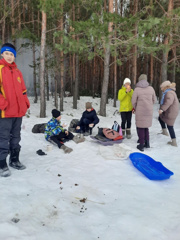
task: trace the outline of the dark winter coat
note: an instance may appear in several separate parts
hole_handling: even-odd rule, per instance
[[[0,106],[1,118],[5,118],[20,117],[24,116],[27,110],[30,106],[29,100],[28,100],[26,92],[27,92],[25,84],[23,78],[22,74],[14,62],[12,64],[8,63],[3,59],[1,59],[0,62]]]
[[[165,96],[164,99],[163,105],[160,105],[160,109],[164,111],[162,112],[164,113],[160,114],[160,117],[167,125],[172,126],[174,125],[175,120],[178,115],[179,109],[179,102],[177,96],[175,92],[175,88],[171,88],[171,91],[168,91]]]
[[[153,105],[156,101],[156,97],[154,89],[152,88],[146,80],[140,80],[136,85],[132,98],[132,104],[135,109],[135,113],[136,125],[138,128],[147,128],[151,127],[152,123],[153,111]]]
[[[83,119],[87,119],[91,122],[89,123],[93,123],[95,125],[99,122],[99,118],[97,116],[96,112],[92,107],[92,109],[89,113],[87,110],[83,112],[82,116],[78,125],[79,125],[79,126],[83,124]]]

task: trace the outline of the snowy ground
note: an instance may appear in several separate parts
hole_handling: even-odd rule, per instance
[[[51,118],[51,111],[54,107],[52,100],[47,107],[47,119],[39,119],[39,104],[31,104],[30,113],[30,118],[24,117],[22,126],[21,161],[26,165],[27,169],[22,171],[11,169],[12,176],[5,178],[1,178],[0,211],[0,240],[96,240],[180,240],[180,156],[180,114],[175,122],[175,129],[177,137],[178,148],[167,145],[169,137],[156,134],[161,131],[158,121],[158,103],[154,107],[154,114],[153,125],[150,129],[151,148],[143,152],[158,161],[175,173],[170,179],[162,181],[151,181],[139,172],[132,164],[130,160],[108,160],[100,154],[100,146],[96,144],[87,136],[85,142],[77,145],[72,140],[66,144],[75,150],[66,156],[63,151],[54,146],[52,151],[46,151],[47,143],[44,138],[43,134],[33,134],[31,130],[34,124],[46,122]],[[62,123],[70,123],[71,118],[80,118],[86,101],[92,101],[95,109],[99,111],[99,98],[93,99],[89,97],[82,97],[78,104],[78,110],[72,110],[72,97],[65,98],[65,110],[62,114]],[[112,108],[113,104],[110,100],[107,109],[107,117],[100,117],[99,127],[112,127],[114,120],[120,121],[120,115],[113,116],[114,111],[119,108],[119,102],[117,108]],[[130,140],[125,139],[124,143],[131,147],[136,152],[137,139],[134,116],[132,122],[132,136]],[[45,156],[40,156],[35,153],[40,148],[48,154]],[[82,198],[87,198],[85,202],[80,202]],[[94,136],[97,132],[97,127],[93,132]]]

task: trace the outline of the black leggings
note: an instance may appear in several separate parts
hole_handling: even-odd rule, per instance
[[[176,138],[174,130],[174,127],[172,126],[167,125],[168,130],[171,138],[172,139]],[[162,128],[162,129],[166,129],[166,125],[164,121],[159,117],[158,119]]]
[[[59,135],[51,136],[50,138],[53,142],[57,144],[60,149],[61,147],[64,143],[66,141],[72,140],[74,137],[74,136],[71,132],[67,132],[70,134],[66,135],[65,132],[61,132]]]
[[[132,111],[128,111],[130,112],[121,112],[121,118],[122,122],[121,123],[121,127],[122,129],[126,129],[126,121],[127,123],[127,128],[131,128],[131,121],[132,115]]]

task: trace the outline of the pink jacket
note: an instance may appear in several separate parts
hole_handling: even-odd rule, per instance
[[[135,110],[135,114],[136,126],[139,128],[148,128],[152,126],[153,110],[153,105],[156,101],[156,97],[154,89],[152,88],[146,80],[140,80],[136,85],[132,98],[132,104]]]
[[[176,118],[178,114],[179,110],[179,102],[177,96],[175,92],[175,88],[171,88],[172,90],[173,91],[168,91],[165,96],[164,99],[163,105],[159,106],[161,107],[159,108],[163,110],[163,112],[160,116],[160,117],[164,122],[170,126],[173,126]]]

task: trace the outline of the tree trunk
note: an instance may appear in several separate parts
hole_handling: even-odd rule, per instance
[[[20,0],[18,0],[18,29],[20,32],[21,28],[21,12],[20,14],[21,10],[20,5]]]
[[[168,63],[167,58],[167,54],[164,50],[163,52],[162,61],[162,73],[161,78],[162,82],[167,80],[167,69]]]
[[[173,58],[174,56],[173,62],[173,66],[172,77],[172,81],[175,82],[176,78],[175,79],[176,75],[176,47],[174,47],[173,50]]]
[[[106,116],[106,106],[108,91],[109,75],[109,70],[110,54],[110,45],[108,44],[105,50],[104,67],[104,76],[103,81],[101,94],[100,109],[100,115],[102,116]]]
[[[77,104],[78,94],[77,90],[78,92],[78,85],[76,81],[77,80],[76,73],[76,56],[77,55],[73,54],[72,61],[72,67],[73,83],[73,109],[77,109]],[[73,3],[72,10],[72,19],[74,23],[75,20],[75,7]],[[75,35],[71,36],[74,38],[72,39],[75,39]],[[73,29],[72,29],[73,31],[75,30]]]
[[[94,99],[95,95],[95,87],[96,73],[96,58],[94,55],[93,64],[93,72],[92,85],[92,96]]]
[[[150,82],[152,85],[154,76],[154,70],[153,72],[154,66],[153,56],[154,55],[150,54]],[[153,6],[153,0],[150,0],[150,7],[151,5],[150,11],[150,15],[153,16],[152,8]]]
[[[23,22],[25,22],[25,17],[26,9],[26,5],[27,4],[23,3]],[[39,25],[39,22],[38,23]]]
[[[133,87],[136,83],[137,79],[137,45],[134,45],[133,48],[132,52],[133,51],[132,67],[132,79]],[[138,10],[138,0],[134,0],[134,4],[133,15],[137,15],[136,14]],[[136,40],[137,36],[137,24],[135,24],[134,27],[134,37]]]
[[[32,46],[33,54],[33,76],[34,90],[34,94],[35,98],[34,99],[34,103],[37,103],[38,99],[37,91],[37,87],[36,72],[36,61],[35,48],[35,44],[34,41]]]
[[[116,107],[117,95],[117,65],[116,60],[117,62],[117,58],[115,55],[114,60],[114,91],[113,96],[114,94],[114,100],[113,107]]]
[[[115,49],[114,64],[114,100],[113,107],[116,107],[117,93],[117,60],[116,53],[117,55],[117,50]],[[117,0],[115,0],[115,11],[116,15],[118,13],[117,6]],[[115,24],[115,40],[116,38],[116,34],[117,36],[116,29],[117,28]]]
[[[161,82],[166,81],[167,79],[167,75],[168,61],[169,49],[168,51],[169,37],[170,33],[167,33],[165,36],[164,42],[165,48],[164,52],[163,50],[162,63],[162,69]],[[169,18],[169,14],[173,9],[173,0],[169,0],[168,9],[167,15]]]
[[[121,6],[120,10],[121,8],[120,12],[122,17],[123,15],[123,0],[121,0],[120,4]]]
[[[34,39],[32,43],[33,59],[33,77],[34,93],[34,103],[37,103],[38,99],[37,89],[37,85],[36,70],[36,52]],[[32,15],[33,29],[33,33],[35,30],[34,15],[34,7],[32,10]]]
[[[46,100],[49,101],[49,77],[48,70],[47,57],[48,53],[47,52],[47,47],[45,47],[45,79],[46,93]]]
[[[4,13],[2,25],[2,44],[6,43],[5,42],[5,31],[6,19],[5,15],[6,17],[6,0],[4,0],[4,6],[3,13]]]
[[[76,54],[75,65],[75,81],[74,88],[73,103],[73,109],[77,109],[78,92],[79,80],[79,58],[78,54]]]
[[[14,0],[11,0],[11,4],[12,14],[11,16],[12,20],[12,27],[11,25],[12,33],[12,40],[14,46],[16,42],[15,37],[15,25],[14,10]]]
[[[110,54],[111,36],[109,36],[109,41],[105,49],[104,66],[104,76],[103,81],[101,94],[100,109],[100,115],[102,116],[106,116],[106,104],[108,93],[109,74],[109,70]],[[109,12],[112,13],[113,13],[113,0],[109,0]],[[113,23],[109,21],[108,28],[109,33],[113,32],[112,31],[112,27]]]
[[[45,118],[46,116],[46,112],[45,95],[45,78],[44,80],[45,74],[45,55],[46,37],[46,23],[47,17],[45,12],[43,10],[42,12],[42,26],[41,41],[40,58],[40,118]]]
[[[58,81],[58,72],[56,68],[55,73],[55,89],[54,100],[56,109],[58,109],[58,97],[57,93],[58,89],[57,91]]]
[[[47,67],[45,73],[46,71],[46,87],[47,97],[47,101],[49,101],[49,78],[48,69]]]
[[[106,0],[104,0],[104,10],[106,13],[107,3],[106,5]]]
[[[76,58],[76,71],[75,75],[76,73],[77,88],[77,100],[80,100],[79,87],[80,80],[78,79],[80,79],[79,68],[79,55],[77,55]],[[77,19],[79,22],[80,16],[80,8],[78,3],[77,12]],[[79,36],[77,36],[77,42],[79,42]]]
[[[72,67],[72,55],[71,53],[69,57],[69,61],[70,65],[69,63],[70,75],[70,91],[72,95],[73,93],[73,80]]]
[[[38,17],[37,21],[38,19],[37,26],[37,33],[39,39],[40,33],[40,29],[39,25],[40,19],[40,11],[38,11]],[[24,13],[23,11],[23,15],[24,17]],[[25,17],[24,20],[25,22]]]
[[[150,58],[150,81],[151,85],[153,83],[154,73],[153,75],[154,71],[153,72],[154,65],[153,56],[151,53]]]
[[[62,50],[60,52],[60,75],[61,73],[60,82],[61,80],[60,89],[60,111],[63,111],[63,107],[64,93],[64,54]],[[61,13],[60,22],[60,31],[63,31],[63,13]],[[60,44],[63,45],[63,37],[61,34],[60,40]],[[61,4],[61,8],[63,11],[63,4]]]
[[[73,54],[72,59],[72,71],[73,85],[73,109],[77,109],[77,91],[76,86],[77,88],[76,79],[76,58],[75,54]]]

